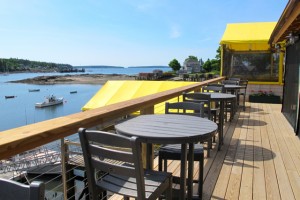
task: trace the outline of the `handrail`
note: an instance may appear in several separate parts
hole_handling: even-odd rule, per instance
[[[203,86],[209,83],[222,81],[226,77],[219,77],[213,79],[178,88],[142,97],[114,104],[91,110],[48,120],[0,132],[0,160],[5,159],[20,153],[40,146],[76,133],[80,127],[89,128],[126,115],[155,105],[181,95],[184,92],[198,90]]]

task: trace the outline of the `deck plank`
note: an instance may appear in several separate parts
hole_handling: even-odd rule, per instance
[[[237,118],[236,115],[234,119],[227,130],[225,134],[224,140],[224,144],[221,149],[217,154],[215,158],[208,158],[210,159],[214,159],[211,166],[204,165],[209,168],[209,172],[206,176],[204,180],[203,191],[203,199],[209,199],[214,198],[214,196],[212,197],[213,192],[221,169],[227,152],[230,145],[229,144],[231,140],[232,136],[235,131],[235,126],[237,122]],[[236,133],[239,134],[238,130]],[[216,148],[215,151],[217,151]]]
[[[269,137],[272,150],[273,151],[275,155],[273,159],[274,161],[277,178],[277,182],[278,182],[281,199],[291,199],[289,200],[295,199],[294,196],[288,177],[283,158],[284,156],[281,151],[279,145],[280,142],[277,137],[281,135],[278,131],[279,128],[272,114],[268,114],[265,118],[267,124],[268,132],[270,133],[270,137]],[[266,112],[271,113],[273,112],[271,108],[271,107],[266,104],[263,108]]]
[[[253,128],[253,132],[254,136],[253,141],[254,160],[253,164],[254,168],[253,185],[253,199],[266,199],[265,177],[264,169],[263,156],[263,151],[261,139],[262,135],[265,134],[262,130],[264,130],[262,128],[264,125],[261,120],[260,115],[260,108],[258,107],[254,107],[254,106],[250,109],[252,109],[251,118],[253,122],[252,127],[248,128]]]
[[[242,176],[240,193],[239,198],[240,199],[252,199],[253,197],[252,191],[253,189],[253,168],[254,162],[253,164],[254,154],[253,140],[254,138],[254,129],[250,127],[254,125],[254,121],[248,119],[250,118],[249,112],[245,112],[244,114],[244,118],[243,131],[247,134],[246,137],[244,159]]]
[[[267,125],[265,125],[261,127],[261,134],[263,154],[265,178],[266,186],[265,184],[266,190],[266,198],[269,199],[278,199],[280,196],[277,180],[274,162],[273,159],[274,153],[271,149],[271,145],[269,139],[269,133],[267,127]],[[261,123],[265,122],[265,116],[264,114],[260,116]]]
[[[221,170],[216,184],[212,195],[208,195],[205,196],[208,200],[210,196],[211,196],[211,199],[221,199],[225,198],[227,186],[229,181],[230,175],[234,161],[236,149],[238,144],[238,139],[240,136],[241,129],[236,129],[235,126],[237,125],[238,119],[233,119],[235,120],[231,123],[234,123],[226,133],[225,137],[226,139],[224,142],[224,146],[227,145],[227,141],[228,139],[230,143],[227,150],[227,154],[225,156],[225,150],[223,146],[222,149],[223,152],[225,157],[223,163],[224,163]],[[224,156],[220,156],[218,161],[215,158],[216,162],[221,162]],[[232,135],[231,139],[228,135]],[[204,185],[205,187],[206,185],[206,180]],[[229,133],[233,132],[233,135]]]
[[[235,157],[230,175],[230,179],[229,180],[225,197],[227,199],[238,199],[239,195],[243,169],[243,163],[244,159],[245,147],[247,135],[247,131],[244,130],[246,129],[241,129],[240,127],[236,127],[236,129],[240,129],[240,136],[237,143],[237,148],[235,153]],[[239,119],[240,123],[243,124],[243,120]]]

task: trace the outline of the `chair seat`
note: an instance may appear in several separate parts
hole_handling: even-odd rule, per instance
[[[163,159],[166,158],[173,160],[180,160],[181,158],[181,145],[179,144],[168,144],[170,145],[166,145],[160,148],[159,153],[159,157]],[[204,149],[202,144],[195,144],[194,147],[194,159],[195,161],[199,161],[200,159],[199,155],[203,155],[204,151],[203,149]],[[188,155],[189,157],[189,153],[188,151]],[[187,148],[188,150],[188,147]]]
[[[111,174],[107,174],[102,177],[98,180],[96,184],[103,189],[111,191],[111,192],[126,196],[137,198],[137,192],[136,179],[131,177],[117,175]],[[144,176],[145,184],[145,193],[146,199],[152,199],[151,195],[153,194],[153,191],[155,191],[165,183],[172,175],[171,173],[163,172],[159,171],[145,170]]]

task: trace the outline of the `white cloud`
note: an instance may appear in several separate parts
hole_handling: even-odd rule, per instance
[[[180,37],[181,36],[181,32],[179,27],[176,25],[174,25],[171,27],[170,38],[175,39]]]

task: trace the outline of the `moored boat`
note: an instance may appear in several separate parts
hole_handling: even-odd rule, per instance
[[[17,96],[10,95],[9,96],[5,96],[6,99],[11,98],[15,98]]]
[[[53,95],[48,95],[50,96],[45,97],[45,101],[40,103],[36,103],[35,106],[36,107],[44,107],[56,105],[64,103],[63,102],[63,97],[57,98]]]
[[[41,90],[39,89],[30,89],[27,91],[32,92],[39,92]]]

